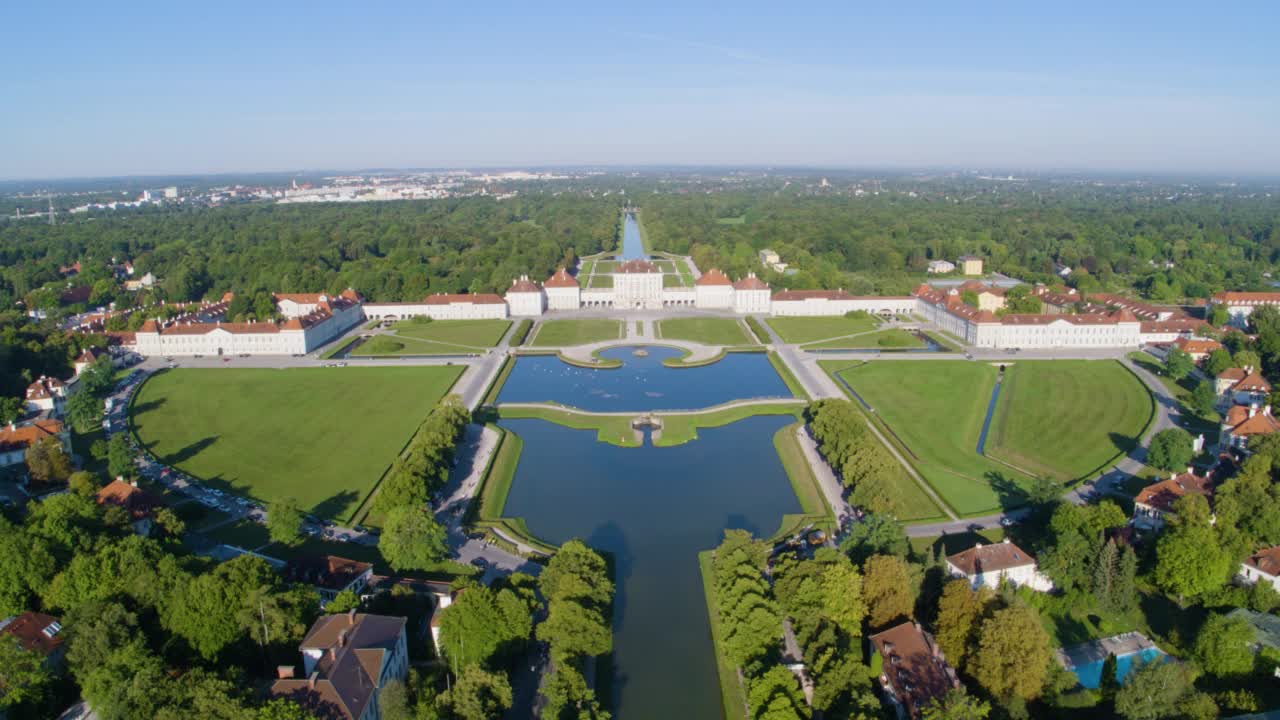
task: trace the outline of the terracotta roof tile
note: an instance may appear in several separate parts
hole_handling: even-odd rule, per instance
[[[0,621],[0,632],[17,639],[18,643],[24,650],[38,652],[47,657],[64,643],[65,639],[60,622],[52,616],[33,612],[24,612],[18,615]]]
[[[1263,304],[1280,304],[1280,292],[1251,292],[1228,291],[1215,294],[1212,299],[1217,303],[1250,305]]]
[[[721,271],[717,268],[713,268],[705,272],[695,281],[695,285],[702,286],[729,286],[733,285],[732,281]]]
[[[1261,572],[1273,577],[1280,576],[1280,546],[1273,546],[1273,547],[1262,549],[1252,555],[1243,562],[1245,564]]]
[[[1210,499],[1213,495],[1212,474],[1197,477],[1194,473],[1186,472],[1144,487],[1135,497],[1135,503],[1145,505],[1166,512],[1172,511],[1173,505],[1176,500],[1188,494],[1198,494]]]
[[[755,290],[769,290],[769,285],[761,280],[753,273],[749,273],[746,277],[740,279],[732,284],[735,290],[742,290],[746,291]]]
[[[40,419],[33,422],[21,425],[8,425],[0,426],[0,452],[7,452],[15,450],[25,450],[46,437],[57,437],[65,428],[60,421],[52,419]]]
[[[659,271],[654,264],[645,260],[634,259],[625,262],[618,266],[613,272],[624,274],[655,273]]]
[[[505,304],[504,300],[496,294],[483,293],[469,294],[447,294],[442,293],[429,296],[421,302],[428,305],[471,304]]]
[[[578,281],[567,272],[565,268],[561,267],[544,283],[544,287],[552,288],[553,287],[579,287]]]
[[[956,554],[947,557],[948,562],[969,576],[990,572],[997,572],[1029,565],[1035,565],[1036,561],[1034,557],[1011,542],[1006,542],[990,544],[980,544]]]
[[[933,701],[960,685],[958,680],[929,635],[913,622],[905,622],[870,637],[870,641],[883,659],[882,674],[904,706],[909,717],[919,717],[921,711]]]
[[[130,483],[117,479],[99,490],[96,495],[96,500],[99,505],[113,505],[121,507],[129,513],[133,520],[138,520],[149,515],[154,507],[158,504],[146,491]]]

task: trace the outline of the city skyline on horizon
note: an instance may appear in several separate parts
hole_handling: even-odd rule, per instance
[[[806,8],[800,11],[761,6],[730,17],[708,9],[647,7],[641,13],[586,5],[538,9],[496,5],[486,14],[455,7],[365,8],[308,5],[305,13],[281,5],[206,17],[180,6],[17,8],[0,56],[13,71],[0,80],[0,90],[18,109],[0,117],[0,180],[23,180],[287,172],[313,168],[694,167],[926,170],[971,169],[1270,177],[1280,166],[1280,96],[1273,83],[1280,70],[1266,37],[1280,10],[1261,2],[1214,10],[1163,4],[1159,14],[1095,3],[1065,9],[1011,6],[992,10],[993,19],[935,3],[914,14],[894,9]]]

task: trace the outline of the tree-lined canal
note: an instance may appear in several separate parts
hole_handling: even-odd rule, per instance
[[[643,243],[635,215],[631,213],[625,213],[624,220],[622,246],[622,253],[616,257],[621,260],[646,259],[649,257],[643,247]]]
[[[556,545],[575,536],[615,557],[617,589],[614,623],[613,707],[621,718],[721,718],[720,691],[696,553],[715,547],[728,527],[746,529],[758,536],[768,536],[778,528],[784,514],[802,512],[771,439],[776,431],[794,421],[791,417],[755,416],[723,427],[700,429],[697,441],[674,447],[621,448],[596,441],[595,432],[569,429],[542,420],[504,419],[499,425],[523,438],[523,448],[504,514],[524,518],[533,534]]]

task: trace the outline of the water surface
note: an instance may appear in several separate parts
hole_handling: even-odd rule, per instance
[[[595,441],[595,431],[574,430],[536,419],[506,419],[499,424],[523,438],[523,450],[503,514],[524,518],[533,534],[556,545],[574,537],[615,556],[618,591],[615,605],[613,703],[618,718],[712,719],[722,717],[718,677],[696,553],[717,546],[726,528],[747,529],[760,538],[778,530],[783,514],[802,512],[771,441],[777,430],[794,421],[790,417],[756,416],[719,428],[700,428],[698,441],[674,447],[621,448]]]
[[[662,364],[663,359],[681,356],[682,352],[674,348],[657,346],[621,346],[600,352],[601,357],[623,361],[623,367],[614,369],[584,368],[568,364],[551,355],[518,357],[498,397],[498,403],[529,402],[554,402],[594,412],[700,409],[740,399],[793,397],[764,353],[730,353],[711,365],[688,368],[669,368]],[[647,351],[646,357],[634,356],[636,350]]]
[[[633,214],[627,213],[624,219],[622,253],[616,257],[621,260],[648,259],[648,255],[645,253],[637,222]]]

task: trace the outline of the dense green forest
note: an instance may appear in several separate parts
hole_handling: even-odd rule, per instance
[[[551,184],[502,201],[487,197],[426,201],[304,205],[248,204],[219,208],[180,208],[98,213],[53,226],[38,222],[0,223],[0,302],[31,299],[44,306],[57,302],[49,291],[32,299],[33,290],[63,286],[57,268],[80,259],[85,269],[75,284],[92,286],[108,277],[106,265],[113,257],[157,274],[163,299],[174,301],[216,297],[224,293],[334,291],[350,286],[377,301],[414,300],[433,292],[500,291],[521,273],[540,279],[560,265],[615,246],[622,203],[640,204],[644,232],[653,249],[692,254],[700,267],[719,267],[736,276],[754,269],[777,287],[842,287],[857,293],[905,293],[923,278],[928,261],[972,253],[988,259],[988,268],[1029,281],[1056,281],[1061,267],[1073,269],[1069,282],[1085,290],[1128,290],[1161,303],[1207,297],[1216,290],[1265,288],[1280,256],[1280,197],[1260,191],[1184,192],[1152,186],[1047,184],[994,188],[954,179],[874,182],[851,179],[830,187],[812,182],[711,182],[611,176],[578,186]],[[763,247],[778,251],[793,270],[787,276],[762,269],[756,255]],[[126,298],[107,282],[92,302]],[[609,182],[626,194],[602,192]]]
[[[374,301],[416,300],[435,292],[500,291],[523,272],[542,280],[560,265],[575,262],[576,256],[613,248],[619,221],[618,202],[547,195],[496,202],[492,198],[359,204],[291,205],[258,204],[209,209],[108,213],[54,226],[36,222],[0,224],[0,299],[5,305],[59,279],[58,268],[80,260],[85,270],[75,284],[92,285],[107,275],[106,265],[112,258],[133,260],[139,274],[151,271],[159,278],[165,299],[174,301],[216,297],[227,291],[251,293],[257,290],[296,292],[337,291],[350,285]]]
[[[1208,296],[1216,290],[1263,287],[1264,275],[1280,258],[1280,198],[1265,195],[1207,196],[1173,201],[1116,190],[1076,193],[1030,190],[967,195],[959,193],[901,191],[861,197],[774,190],[687,194],[655,194],[643,199],[642,217],[649,243],[656,249],[692,255],[700,267],[718,266],[734,275],[761,269],[756,252],[770,247],[797,271],[793,274],[762,273],[776,287],[842,287],[857,293],[904,293],[920,281],[929,261],[971,253],[987,258],[988,268],[1025,280],[1054,281],[1055,263],[1075,269],[1071,282],[1084,289],[1132,289],[1154,301],[1169,302]]]

